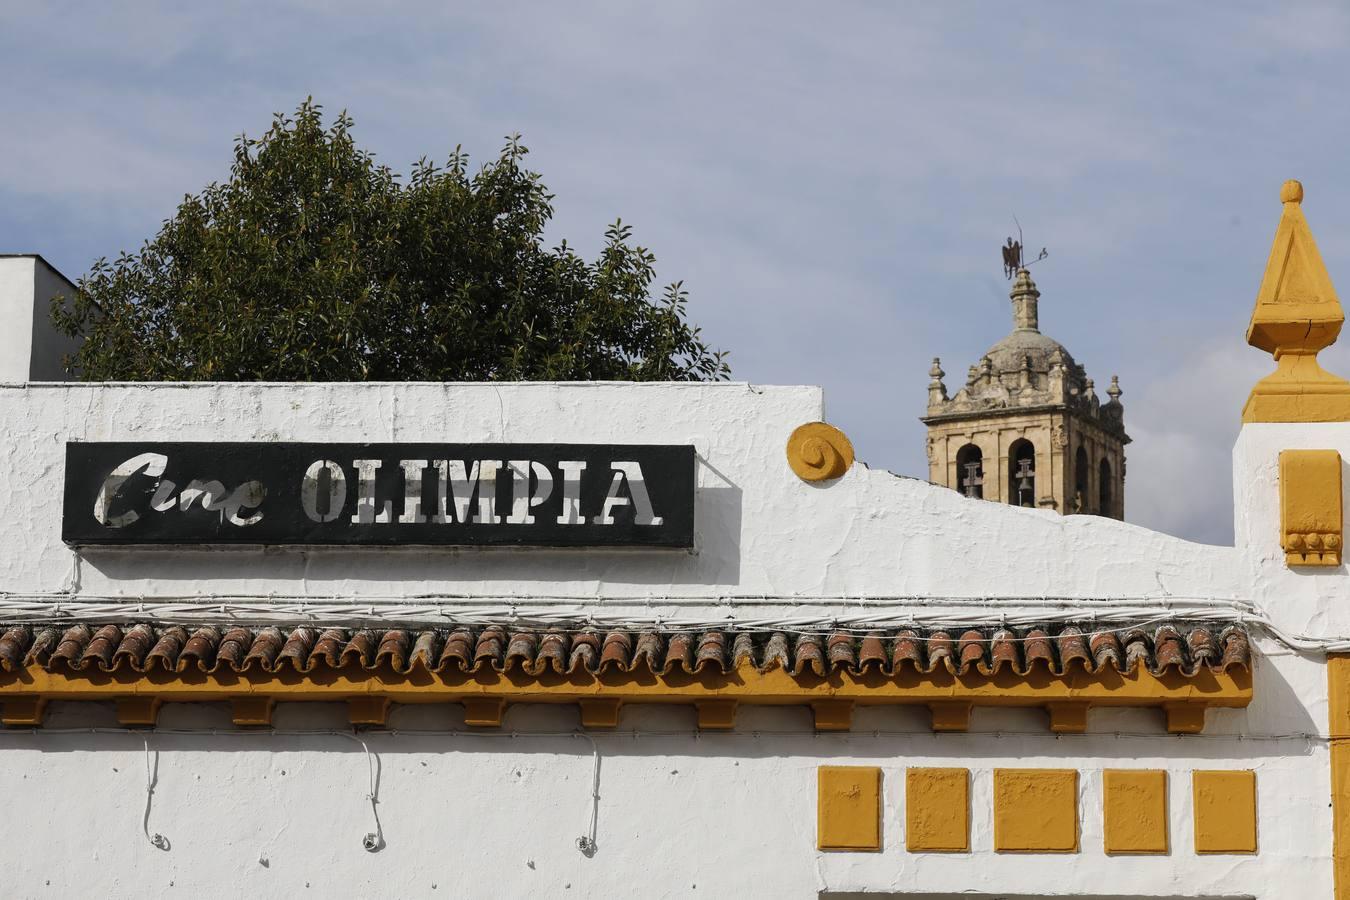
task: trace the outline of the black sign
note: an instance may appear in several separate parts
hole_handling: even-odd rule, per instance
[[[641,545],[687,547],[693,544],[694,452],[692,446],[528,444],[109,443],[67,443],[62,540],[74,544],[188,544]]]

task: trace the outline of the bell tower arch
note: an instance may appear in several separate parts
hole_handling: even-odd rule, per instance
[[[1104,404],[1096,394],[1094,382],[1063,346],[1039,330],[1039,291],[1028,270],[1016,260],[1010,267],[1013,330],[968,368],[965,385],[949,397],[940,360],[935,358],[929,371],[928,408],[921,420],[926,424],[930,480],[976,498],[1011,504],[1124,519],[1125,446],[1130,440],[1124,429],[1119,379],[1113,375]]]

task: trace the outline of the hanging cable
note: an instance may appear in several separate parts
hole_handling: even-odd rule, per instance
[[[582,731],[576,731],[573,736],[588,740],[591,745],[593,756],[593,763],[589,827],[586,833],[577,839],[576,843],[578,848],[586,857],[593,857],[598,848],[597,841],[600,773],[601,759],[599,746],[592,736]]]
[[[377,805],[379,783],[378,762],[364,739],[356,734],[348,732],[335,732],[359,743],[365,752],[368,767],[369,789],[366,798],[370,803],[376,831],[365,834],[362,840],[362,844],[365,850],[372,853],[377,852],[385,846]]]
[[[170,850],[170,843],[165,836],[157,832],[151,833],[149,829],[149,820],[151,811],[153,794],[157,783],[158,752],[155,756],[155,761],[152,767],[148,736],[142,735],[144,743],[146,778],[146,798],[143,817],[143,831],[149,843],[157,849],[165,851]]]

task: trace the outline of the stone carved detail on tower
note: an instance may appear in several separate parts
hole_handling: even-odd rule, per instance
[[[1103,403],[1096,392],[1094,382],[1063,346],[1039,330],[1039,291],[1026,268],[1017,269],[1010,293],[1014,329],[969,367],[965,385],[949,397],[937,358],[930,369],[927,413],[922,418],[929,430],[930,480],[960,490],[974,454],[978,456],[983,498],[1072,512],[1077,505],[1085,512],[1123,518],[1124,445],[1128,443],[1119,379],[1113,375]],[[1028,502],[1027,472],[1034,469],[1034,502]]]

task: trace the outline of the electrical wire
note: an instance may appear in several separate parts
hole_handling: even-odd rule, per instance
[[[150,833],[149,822],[154,791],[157,784],[158,753],[155,754],[155,761],[152,767],[148,735],[142,735],[144,742],[146,777],[146,798],[142,825],[145,836],[151,845],[160,850],[165,851],[171,849],[168,839],[158,832]]]
[[[362,841],[364,849],[369,852],[377,852],[385,847],[385,843],[378,811],[379,765],[366,742],[359,735],[348,732],[336,732],[359,743],[365,754],[368,767],[369,787],[366,797],[370,804],[376,831],[365,834]]]
[[[496,606],[483,605],[483,596],[436,596],[432,603],[407,603],[424,597],[373,598],[360,604],[326,597],[175,595],[136,598],[54,592],[50,593],[0,593],[0,620],[34,623],[145,618],[189,624],[220,621],[352,626],[369,623],[448,625],[510,624],[519,627],[662,629],[669,630],[771,630],[794,634],[822,634],[836,630],[865,630],[882,627],[1020,627],[1058,623],[1088,624],[1101,633],[1169,620],[1247,625],[1258,629],[1291,650],[1308,654],[1350,651],[1350,637],[1291,634],[1277,626],[1265,610],[1252,603],[1231,598],[1165,597],[1114,598],[986,597],[948,598],[895,596],[818,598],[727,595],[705,598],[673,597],[600,598],[515,596]],[[611,608],[695,607],[703,609],[721,606],[727,611],[719,616],[621,613]],[[748,608],[767,606],[811,607],[812,612],[796,615],[747,616]]]
[[[598,818],[600,795],[599,791],[601,759],[599,746],[592,736],[583,731],[575,731],[574,736],[588,740],[591,744],[593,759],[590,813],[589,828],[576,842],[578,849],[587,857],[594,856],[598,849],[597,840]]]

